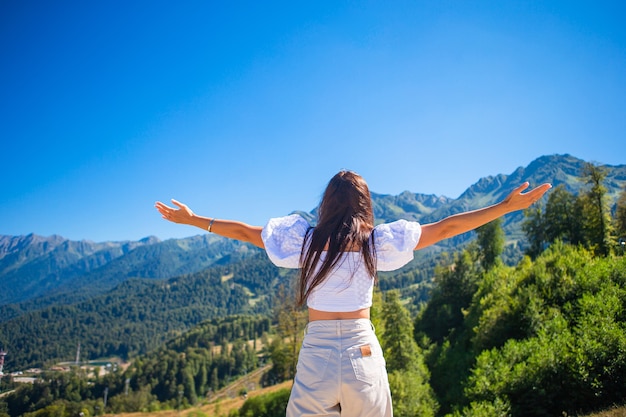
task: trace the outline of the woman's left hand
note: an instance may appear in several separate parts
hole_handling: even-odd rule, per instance
[[[507,208],[509,212],[528,208],[530,206],[539,200],[552,186],[548,183],[543,184],[525,193],[521,193],[530,186],[528,182],[525,182],[510,193],[502,202]]]

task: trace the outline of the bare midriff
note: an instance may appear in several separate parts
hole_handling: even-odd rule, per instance
[[[335,320],[358,319],[362,319],[360,318],[369,319],[370,317],[370,307],[358,310],[349,312],[330,312],[317,310],[310,308],[308,308],[309,321],[328,320]]]

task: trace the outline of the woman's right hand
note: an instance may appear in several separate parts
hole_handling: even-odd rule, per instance
[[[169,221],[180,224],[191,224],[191,220],[194,216],[193,211],[186,205],[176,200],[172,199],[171,201],[173,205],[177,206],[178,208],[171,207],[163,203],[158,201],[155,203],[155,207],[161,214],[163,218]]]

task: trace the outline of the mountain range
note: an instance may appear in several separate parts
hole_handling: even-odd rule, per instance
[[[138,241],[110,242],[72,241],[57,235],[46,237],[30,234],[25,236],[12,236],[0,235],[0,280],[3,284],[3,290],[0,294],[0,306],[76,293],[79,298],[102,293],[131,278],[143,278],[162,279],[203,270],[213,265],[229,263],[255,252],[251,246],[208,234],[181,239],[160,240],[155,237],[147,237]],[[576,194],[586,185],[579,179],[584,161],[569,155],[551,155],[538,158],[525,167],[520,167],[510,174],[485,177],[472,185],[457,199],[406,191],[398,195],[372,193],[374,213],[378,222],[406,219],[419,221],[423,223],[433,222],[452,214],[485,206],[501,200],[513,189],[524,181],[530,181],[531,187],[548,181],[554,186],[563,185],[569,192]],[[626,184],[626,165],[604,166],[607,171],[605,184],[613,204]],[[520,229],[523,213],[518,212],[504,217],[503,226],[509,240],[521,239]],[[314,223],[316,210],[301,214]],[[443,243],[449,247],[457,245],[458,241]]]
[[[72,241],[56,235],[47,237],[31,234],[24,236],[0,236],[0,280],[3,289],[0,293],[0,345],[19,349],[20,353],[8,359],[21,366],[42,364],[41,356],[69,358],[78,341],[75,335],[81,333],[81,346],[94,357],[105,355],[126,355],[144,352],[202,321],[222,314],[265,313],[272,307],[279,285],[288,285],[289,275],[272,266],[260,250],[249,245],[208,234],[162,241],[155,237],[148,237],[138,241],[110,242]],[[403,218],[428,223],[452,214],[485,206],[499,201],[522,182],[527,181],[533,186],[546,182],[563,186],[574,195],[586,186],[579,178],[585,161],[569,155],[541,156],[510,174],[486,177],[473,184],[457,199],[406,191],[398,195],[372,194],[375,217],[379,223]],[[415,261],[388,279],[400,286],[420,283],[433,268],[433,259],[421,253]],[[626,185],[626,165],[603,166],[607,173],[605,185],[613,205]],[[520,229],[524,214],[517,212],[504,217],[503,226],[509,242],[524,240]],[[430,251],[452,250],[472,237],[469,233],[443,243]],[[314,222],[315,209],[302,215]],[[49,334],[44,342],[41,333]],[[93,333],[93,327],[100,329],[99,333]]]

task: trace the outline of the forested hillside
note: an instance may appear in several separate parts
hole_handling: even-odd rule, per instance
[[[416,253],[416,259],[397,273],[381,275],[372,318],[385,353],[396,416],[496,416],[580,415],[626,402],[626,244],[626,194],[624,168],[582,164],[574,183],[573,172],[536,165],[531,171],[562,178],[542,203],[523,213],[517,224],[506,218],[489,223],[470,235],[476,238],[462,246],[440,246]],[[263,363],[269,364],[261,383],[271,384],[292,378],[306,315],[294,307],[289,293],[294,272],[275,268],[261,251],[240,247],[231,253],[220,252],[200,271],[164,278],[122,279],[114,289],[75,303],[53,305],[24,312],[13,306],[2,307],[16,315],[0,324],[0,346],[10,351],[4,372],[19,366],[49,363],[57,359],[72,360],[79,342],[86,359],[115,355],[131,361],[133,366],[100,377],[76,369],[67,373],[46,373],[36,385],[20,385],[3,378],[0,391],[17,390],[0,398],[0,415],[67,416],[83,413],[87,417],[106,410],[114,413],[172,408],[210,401],[212,392]],[[483,180],[457,200],[440,205],[446,199],[378,196],[377,204],[385,200],[385,212],[400,215],[406,207],[423,207],[431,213],[459,210],[462,199],[469,205],[503,194],[509,180],[517,183],[526,174],[519,172],[513,180],[503,176]],[[284,414],[285,395],[254,399],[233,416],[260,415],[258,410],[270,408],[278,415]],[[518,261],[511,262],[510,250],[519,252]]]
[[[58,236],[43,237],[31,234],[26,236],[0,236],[0,273],[4,287],[0,295],[0,305],[34,298],[44,295],[76,277],[97,269],[141,246],[153,244],[155,239],[147,239],[137,242],[116,242],[96,243],[87,241],[73,242]]]
[[[463,415],[559,415],[563,412],[572,415],[625,402],[626,366],[626,258],[596,258],[588,251],[561,244],[555,244],[532,263],[528,258],[514,268],[499,266],[482,273],[476,273],[466,257],[459,257],[463,272],[450,272],[442,275],[442,283],[426,308],[416,321],[416,337],[430,350],[427,359],[431,373],[431,383],[445,412],[464,409]],[[453,288],[471,288],[465,295],[456,289],[457,298],[445,293]],[[441,315],[445,311],[458,313],[449,315]]]
[[[21,385],[15,393],[7,397],[5,405],[9,415],[16,416],[57,403],[59,398],[67,399],[63,408],[70,412],[74,409],[77,416],[84,408],[90,415],[99,407],[104,410],[102,398],[106,389],[110,407],[119,410],[129,410],[151,406],[157,408],[175,407],[181,404],[193,404],[210,392],[215,392],[241,375],[254,370],[262,359],[257,353],[256,342],[270,330],[270,319],[262,316],[232,316],[225,319],[206,321],[193,330],[166,343],[148,355],[137,357],[127,372],[115,372],[87,384],[86,374],[77,367],[68,373],[49,373],[44,376],[43,381],[54,375],[53,381]],[[32,399],[36,399],[37,405],[33,405]]]
[[[164,280],[133,279],[126,281],[106,294],[73,304],[52,306],[29,312],[0,323],[1,346],[17,346],[6,359],[6,369],[22,370],[34,366],[72,360],[80,342],[82,355],[86,360],[115,355],[125,359],[151,351],[166,341],[205,320],[236,314],[260,314],[269,315],[276,301],[277,290],[281,285],[288,289],[295,278],[294,271],[281,270],[272,265],[264,254],[260,253],[225,266],[218,265],[201,272]],[[434,270],[436,258],[432,252],[424,251],[407,267],[394,273],[381,274],[380,287],[384,290],[399,288],[416,300],[425,300],[427,296],[429,275]],[[423,265],[425,269],[417,269],[415,265]]]
[[[5,346],[15,347],[7,358],[6,369],[23,369],[63,360],[71,361],[80,342],[83,358],[90,359],[111,356],[119,356],[125,359],[157,348],[166,341],[203,321],[208,319],[243,313],[269,313],[274,297],[272,289],[285,280],[280,272],[261,253],[227,266],[217,266],[204,271],[165,280],[134,279],[126,281],[107,294],[71,305],[53,306],[25,314],[0,324],[0,334]]]
[[[395,415],[402,416],[497,416],[580,415],[626,402],[626,319],[626,259],[622,256],[596,257],[589,250],[555,242],[534,260],[527,258],[514,268],[497,263],[486,270],[479,260],[483,248],[467,250],[454,257],[455,269],[441,268],[437,275],[439,283],[430,301],[414,321],[394,291],[388,292],[381,303],[379,293],[373,320],[384,348],[394,401]],[[268,361],[284,371],[275,373],[272,382],[291,377],[293,339],[288,335],[301,333],[303,322],[291,334],[286,326],[269,329],[270,319],[259,316],[208,322],[147,355],[136,358],[129,369],[91,380],[78,371],[54,376],[47,383],[21,385],[16,392],[4,398],[8,415],[13,416],[40,409],[41,415],[72,415],[72,410],[90,415],[103,409],[105,388],[108,396],[107,411],[117,414],[124,411],[169,409],[211,402],[211,393],[226,383]],[[274,416],[284,415],[286,397],[257,398],[242,408],[242,413],[274,407]],[[268,332],[275,334],[269,343]],[[253,353],[255,345],[260,355]]]
[[[133,278],[168,278],[200,271],[214,264],[222,264],[246,257],[250,252],[250,246],[207,234],[178,240],[172,239],[161,242],[156,238],[147,238],[137,242],[115,242],[95,243],[86,241],[74,242],[55,236],[46,238],[33,235],[20,237],[0,236],[0,276],[6,288],[0,295],[0,305],[20,303],[18,310],[25,311],[53,304],[67,304],[101,294],[111,289],[125,280]],[[0,320],[11,318],[1,314]]]

